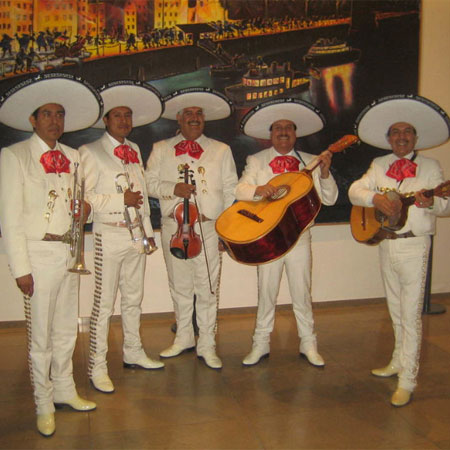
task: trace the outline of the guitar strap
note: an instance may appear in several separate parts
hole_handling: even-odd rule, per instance
[[[296,148],[293,149],[297,157],[304,166],[305,168],[306,166],[306,164]]]
[[[414,150],[412,158],[409,160],[412,162],[416,159],[417,155],[417,152],[415,151]],[[403,183],[404,179],[402,179],[399,183],[397,189],[399,190],[402,183]]]

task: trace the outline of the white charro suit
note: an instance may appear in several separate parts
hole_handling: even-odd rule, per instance
[[[314,325],[311,301],[311,268],[312,263],[310,230],[306,229],[302,234],[295,246],[284,256],[272,262],[258,266],[258,308],[255,331],[253,338],[254,345],[267,346],[270,340],[270,334],[274,327],[275,310],[283,268],[285,267],[300,340],[300,352],[305,353],[311,350],[316,350],[316,336],[314,332]],[[269,163],[276,157],[281,155],[272,147],[248,156],[245,169],[236,188],[236,198],[240,200],[255,201],[255,191],[258,186],[267,184],[275,176]],[[331,174],[325,179],[320,178],[320,171],[316,170],[312,174],[314,185],[321,200],[326,205],[333,205],[338,197],[338,190],[334,179]],[[299,167],[299,171],[312,160],[315,156],[299,151],[302,161]],[[298,159],[298,155],[292,150],[288,155]]]
[[[0,220],[2,235],[12,274],[16,279],[30,273],[34,278],[34,295],[30,298],[25,297],[25,314],[27,326],[30,372],[38,414],[54,413],[54,402],[65,402],[75,397],[76,393],[72,370],[72,357],[77,337],[78,295],[79,275],[67,271],[74,263],[68,245],[60,241],[43,241],[46,233],[62,236],[69,230],[71,225],[70,203],[73,187],[74,163],[80,162],[78,151],[59,143],[55,146],[70,160],[70,173],[46,173],[39,159],[50,148],[34,133],[31,138],[2,149],[0,156]]]
[[[181,181],[178,166],[187,163],[192,171],[197,187],[197,200],[200,213],[211,220],[202,223],[213,290],[215,290],[218,281],[220,266],[220,258],[218,248],[218,237],[215,231],[215,220],[225,208],[229,207],[234,201],[234,189],[237,182],[236,170],[231,151],[228,145],[202,135],[196,141],[205,150],[198,160],[186,155],[175,156],[175,145],[184,139],[181,134],[172,138],[155,143],[147,163],[146,174],[147,184],[150,195],[159,199],[162,213],[162,245],[168,273],[170,291],[174,305],[177,327],[175,343],[184,348],[195,346],[195,341],[192,323],[193,303],[193,295],[196,295],[196,310],[199,329],[199,338],[196,351],[200,355],[215,347],[216,299],[210,291],[204,249],[196,258],[185,260],[178,259],[170,253],[170,239],[177,229],[177,222],[169,216],[173,213],[174,207],[184,199],[174,196],[175,185]],[[196,228],[198,234],[200,229]]]
[[[91,379],[108,373],[106,357],[108,346],[109,323],[113,312],[118,289],[121,293],[121,311],[124,340],[123,345],[123,354],[124,362],[132,364],[145,356],[140,337],[140,321],[146,259],[146,255],[141,252],[141,241],[133,244],[129,230],[123,226],[114,226],[124,221],[124,194],[116,191],[116,176],[125,171],[120,159],[114,155],[114,149],[121,144],[106,132],[101,138],[80,148],[81,157],[86,177],[86,197],[94,207],[95,284],[94,301],[90,325],[90,342],[89,375]],[[124,141],[138,153],[139,163],[129,163],[127,167],[134,190],[142,193],[144,202],[139,210],[142,216],[145,230],[148,237],[154,237],[149,218],[150,211],[142,161],[139,146],[129,141]],[[119,177],[119,182],[125,192],[127,186],[124,177]],[[135,220],[135,209],[130,207],[131,220]],[[135,235],[139,237],[139,229],[135,228]]]
[[[410,206],[405,226],[396,233],[401,234],[411,231],[417,237],[409,237],[405,239],[385,240],[380,243],[379,248],[381,270],[388,306],[394,329],[395,344],[391,364],[399,369],[399,387],[411,391],[415,388],[419,365],[421,338],[421,317],[430,245],[430,235],[435,234],[435,217],[444,213],[448,204],[447,200],[435,197],[433,207],[429,209]],[[414,161],[417,165],[416,177],[406,178],[400,183],[385,174],[391,164],[399,158],[392,153],[375,159],[364,176],[352,184],[349,190],[350,201],[355,205],[373,207],[373,198],[375,194],[393,190],[405,194],[414,193],[422,189],[432,189],[444,181],[440,164],[435,160],[418,155]]]

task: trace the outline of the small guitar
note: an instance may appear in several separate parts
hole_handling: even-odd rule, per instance
[[[405,197],[393,191],[386,194],[390,200],[401,202],[401,210],[397,215],[389,217],[385,215],[380,211],[373,207],[352,206],[350,221],[352,235],[356,241],[370,245],[376,245],[394,232],[403,228],[407,220],[409,207],[415,203],[417,197],[413,196]],[[446,197],[450,195],[450,179],[433,189],[428,190],[423,193],[425,197],[429,198],[433,196]]]
[[[271,178],[270,183],[278,189],[273,196],[259,201],[238,201],[224,211],[216,221],[216,231],[224,243],[230,256],[240,263],[253,265],[267,263],[282,256],[292,248],[299,238],[301,234],[314,219],[320,210],[321,203],[310,174],[320,163],[319,158],[314,158],[301,172],[286,172]],[[339,152],[357,142],[358,138],[352,135],[347,135],[326,149],[333,153]]]

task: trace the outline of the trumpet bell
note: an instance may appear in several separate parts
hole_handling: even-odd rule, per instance
[[[85,267],[83,263],[79,262],[77,263],[75,263],[73,267],[67,270],[72,273],[77,273],[81,275],[87,275],[92,273]]]

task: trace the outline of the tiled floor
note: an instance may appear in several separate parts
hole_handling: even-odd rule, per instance
[[[111,326],[109,359],[110,375],[116,385],[116,393],[108,395],[99,393],[90,386],[86,374],[88,333],[80,333],[74,359],[75,377],[80,394],[98,403],[97,411],[80,413],[65,409],[56,411],[57,432],[50,438],[41,437],[36,431],[34,410],[26,360],[25,330],[21,328],[0,328],[0,448],[117,449],[348,449],[417,449],[450,448],[450,295],[435,297],[433,301],[447,306],[448,313],[424,316],[424,337],[419,384],[412,403],[404,408],[393,408],[388,401],[396,385],[396,379],[380,379],[370,375],[370,369],[388,363],[393,342],[390,322],[384,303],[351,302],[315,306],[315,317],[320,351],[326,362],[325,370],[314,368],[298,356],[298,340],[292,312],[284,308],[278,310],[270,357],[255,367],[243,367],[240,362],[249,349],[254,322],[254,312],[220,314],[219,323],[218,349],[225,366],[220,372],[206,368],[193,352],[166,361],[165,370],[147,372],[122,368],[120,322],[114,321]],[[142,322],[143,343],[152,357],[172,342],[171,319],[146,317]]]

